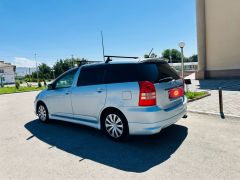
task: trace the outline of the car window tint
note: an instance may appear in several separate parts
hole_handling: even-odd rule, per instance
[[[72,69],[74,70],[71,70],[61,77],[56,82],[56,88],[68,88],[72,86],[73,80],[75,75],[77,71],[77,69]]]
[[[168,77],[170,77],[173,79],[179,79],[179,77],[177,73],[166,63],[140,63],[138,64],[121,64],[111,65],[108,70],[107,73],[106,82],[109,83],[133,82],[138,81],[146,81],[157,82],[161,79]]]
[[[77,86],[82,86],[93,85],[102,84],[104,83],[104,79],[105,69],[103,68],[94,68],[92,69],[84,68],[80,71],[80,75],[78,79]]]

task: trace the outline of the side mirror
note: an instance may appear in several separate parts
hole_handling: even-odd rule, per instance
[[[48,90],[53,90],[54,89],[53,84],[48,84]]]

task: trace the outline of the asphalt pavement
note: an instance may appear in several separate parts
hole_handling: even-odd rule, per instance
[[[150,136],[131,136],[126,142],[120,143],[114,142],[109,139],[99,131],[91,128],[69,123],[54,121],[48,124],[44,124],[38,121],[33,112],[33,101],[38,92],[27,92],[14,94],[0,95],[0,179],[239,179],[240,175],[240,119],[225,118],[224,120],[217,116],[189,113],[188,119],[181,119],[177,124],[165,129],[156,135]]]

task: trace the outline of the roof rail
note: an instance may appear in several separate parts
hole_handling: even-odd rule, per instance
[[[104,55],[104,58],[107,58],[105,62],[106,63],[110,63],[108,62],[112,61],[112,58],[122,58],[133,59],[137,59],[140,57],[136,57],[124,56],[114,56],[108,55]]]

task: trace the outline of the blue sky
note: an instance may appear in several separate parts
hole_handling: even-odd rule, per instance
[[[106,54],[121,55],[141,56],[154,48],[154,52],[160,55],[163,49],[170,48],[178,48],[178,43],[182,40],[186,42],[185,55],[189,56],[197,52],[196,43],[196,29],[195,6],[195,0],[94,0],[16,0],[12,1],[6,0],[0,0],[0,59],[14,63],[19,66],[34,66],[34,54],[36,51],[38,61],[52,65],[57,59],[71,57],[72,53],[76,57],[84,57],[91,60],[102,60],[102,55],[100,31],[102,30],[104,35],[105,50]]]

